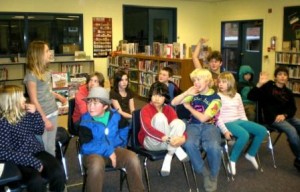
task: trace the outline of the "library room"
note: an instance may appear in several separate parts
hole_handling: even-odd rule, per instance
[[[1,2],[0,15],[0,192],[18,191],[105,192],[140,192],[144,191],[171,192],[197,191],[214,192],[265,192],[298,191],[300,186],[300,0],[110,0],[62,0],[58,1],[44,0],[11,0]]]

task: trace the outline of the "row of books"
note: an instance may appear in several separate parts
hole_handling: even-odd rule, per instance
[[[0,68],[0,81],[3,81],[8,79],[8,69],[4,67],[5,68]]]
[[[175,42],[172,44],[166,44],[157,42],[153,42],[152,53],[153,55],[162,57],[171,58],[176,58],[181,59],[186,58],[186,45],[185,43],[181,43]],[[151,48],[149,45],[145,47],[145,54],[147,55],[151,55]]]
[[[147,98],[149,94],[150,87],[148,86],[143,85],[139,85],[139,95],[143,97],[146,97]]]
[[[276,55],[276,62],[278,63],[282,63],[291,64],[300,65],[300,53],[289,53],[281,52],[277,52]]]
[[[300,41],[298,38],[297,40],[291,41],[283,41],[282,44],[282,51],[293,51],[297,52],[298,51],[299,53],[300,49]]]
[[[293,93],[298,94],[300,94],[300,82],[295,82],[292,81],[288,82],[288,83],[287,87],[291,89]]]
[[[290,66],[292,67],[288,67],[289,77],[290,78],[300,79],[300,66]]]
[[[83,65],[81,64],[64,64],[63,66],[62,64],[62,68],[61,71],[63,72],[67,72],[71,74],[74,74],[83,73]]]

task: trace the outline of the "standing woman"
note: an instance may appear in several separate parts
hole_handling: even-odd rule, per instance
[[[113,81],[114,86],[112,90],[110,92],[110,98],[112,102],[112,107],[117,110],[120,115],[126,119],[130,122],[130,121],[132,117],[132,113],[135,109],[134,102],[134,96],[132,92],[128,87],[128,76],[126,72],[121,70],[116,73],[114,79],[114,83]]]
[[[26,74],[24,78],[24,84],[26,85],[27,91],[29,95],[30,102],[35,105],[37,110],[41,115],[45,125],[45,130],[42,136],[43,143],[46,151],[55,156],[55,140],[57,129],[57,124],[58,108],[54,98],[62,97],[51,91],[51,74],[48,70],[47,65],[49,64],[50,54],[48,45],[42,41],[34,41],[29,44],[27,55],[27,70]],[[62,98],[59,99],[63,102],[61,103],[66,103],[68,99]]]

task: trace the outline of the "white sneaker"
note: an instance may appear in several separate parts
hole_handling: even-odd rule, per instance
[[[232,161],[230,161],[227,165],[227,169],[230,174],[235,175],[236,175],[236,163]]]
[[[175,154],[179,160],[183,162],[187,162],[189,160],[188,156],[184,150],[180,147],[178,147],[175,152]]]
[[[246,159],[250,161],[253,165],[255,169],[258,169],[258,167],[259,169],[258,164],[254,156],[252,156],[247,153],[245,156]]]
[[[162,167],[160,172],[161,176],[169,176],[170,174],[171,167],[171,163],[173,156],[174,155],[166,154],[165,158],[164,159]]]

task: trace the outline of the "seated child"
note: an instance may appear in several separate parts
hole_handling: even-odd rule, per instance
[[[181,93],[182,92],[178,86],[172,81],[169,79],[171,79],[173,75],[173,71],[172,68],[168,67],[165,67],[161,69],[158,76],[158,81],[167,85],[169,93],[170,99],[170,101],[172,101],[174,97],[175,97]]]
[[[111,100],[109,98],[109,94],[104,87],[93,87],[90,91],[85,100],[87,103],[87,112],[82,116],[80,124],[79,135],[81,146],[81,152],[83,155],[83,163],[87,170],[86,187],[86,192],[97,192],[102,191],[104,181],[105,167],[106,165],[110,165],[115,168],[125,168],[127,173],[127,179],[130,190],[131,191],[139,192],[144,190],[141,167],[139,159],[135,153],[125,148],[127,141],[127,136],[120,134],[128,129],[128,123],[123,124],[122,118],[120,114],[114,110],[110,109]]]
[[[230,157],[230,163],[232,174],[235,175],[236,173],[236,163],[241,153],[248,142],[251,134],[254,137],[245,157],[248,160],[252,163],[255,169],[258,169],[258,165],[255,156],[258,151],[260,146],[267,134],[267,131],[265,127],[257,123],[248,120],[246,116],[240,94],[236,90],[236,85],[234,76],[229,72],[223,72],[219,75],[218,84],[219,91],[218,93],[221,98],[222,105],[219,118],[217,124],[222,131],[226,139],[230,139],[231,134],[236,137],[236,141],[233,146]]]
[[[161,176],[167,176],[170,174],[172,158],[174,154],[177,156],[180,161],[184,161],[188,159],[187,155],[180,146],[186,141],[186,136],[184,135],[185,129],[185,123],[177,117],[175,110],[171,106],[166,104],[169,98],[167,86],[163,83],[159,82],[154,82],[151,86],[149,93],[149,103],[144,106],[141,110],[141,129],[138,135],[139,142],[148,150],[154,151],[163,150],[169,150],[165,157],[161,170]]]
[[[44,146],[40,143],[36,137],[36,135],[42,136],[45,128],[45,125],[41,115],[36,109],[35,105],[25,103],[26,100],[22,88],[14,85],[4,85],[0,90],[0,161],[9,161],[17,165],[22,174],[23,180],[27,186],[27,191],[34,192],[39,192],[46,191],[47,187],[44,180],[48,180],[49,184],[49,191],[61,192],[64,191],[65,185],[65,176],[64,171],[61,165],[55,157],[45,151]]]
[[[248,99],[248,94],[252,88],[256,86],[253,81],[254,73],[253,69],[248,65],[243,65],[240,67],[239,74],[239,79],[237,87],[238,93],[240,93],[244,106],[244,107],[248,120],[253,121],[257,120],[256,119],[256,106],[255,102]]]
[[[121,114],[121,116],[125,118],[126,120],[130,122],[132,118],[132,113],[135,109],[134,102],[134,96],[133,92],[129,89],[128,84],[129,86],[128,79],[128,74],[124,71],[120,71],[116,72],[114,76],[114,85],[110,92],[110,98],[112,102],[112,107],[117,110],[117,112]]]
[[[204,187],[205,191],[210,192],[217,190],[217,182],[221,161],[221,145],[220,147],[221,135],[219,129],[215,126],[221,105],[221,101],[220,98],[211,87],[215,84],[214,83],[211,72],[206,69],[202,69],[196,68],[190,75],[194,85],[184,92],[176,97],[172,101],[172,105],[176,105],[183,104],[186,109],[192,114],[187,124],[187,140],[183,147],[184,147],[191,161],[193,168],[197,174],[202,174],[204,178]],[[210,172],[206,167],[202,158],[200,148],[207,152],[207,157]]]

